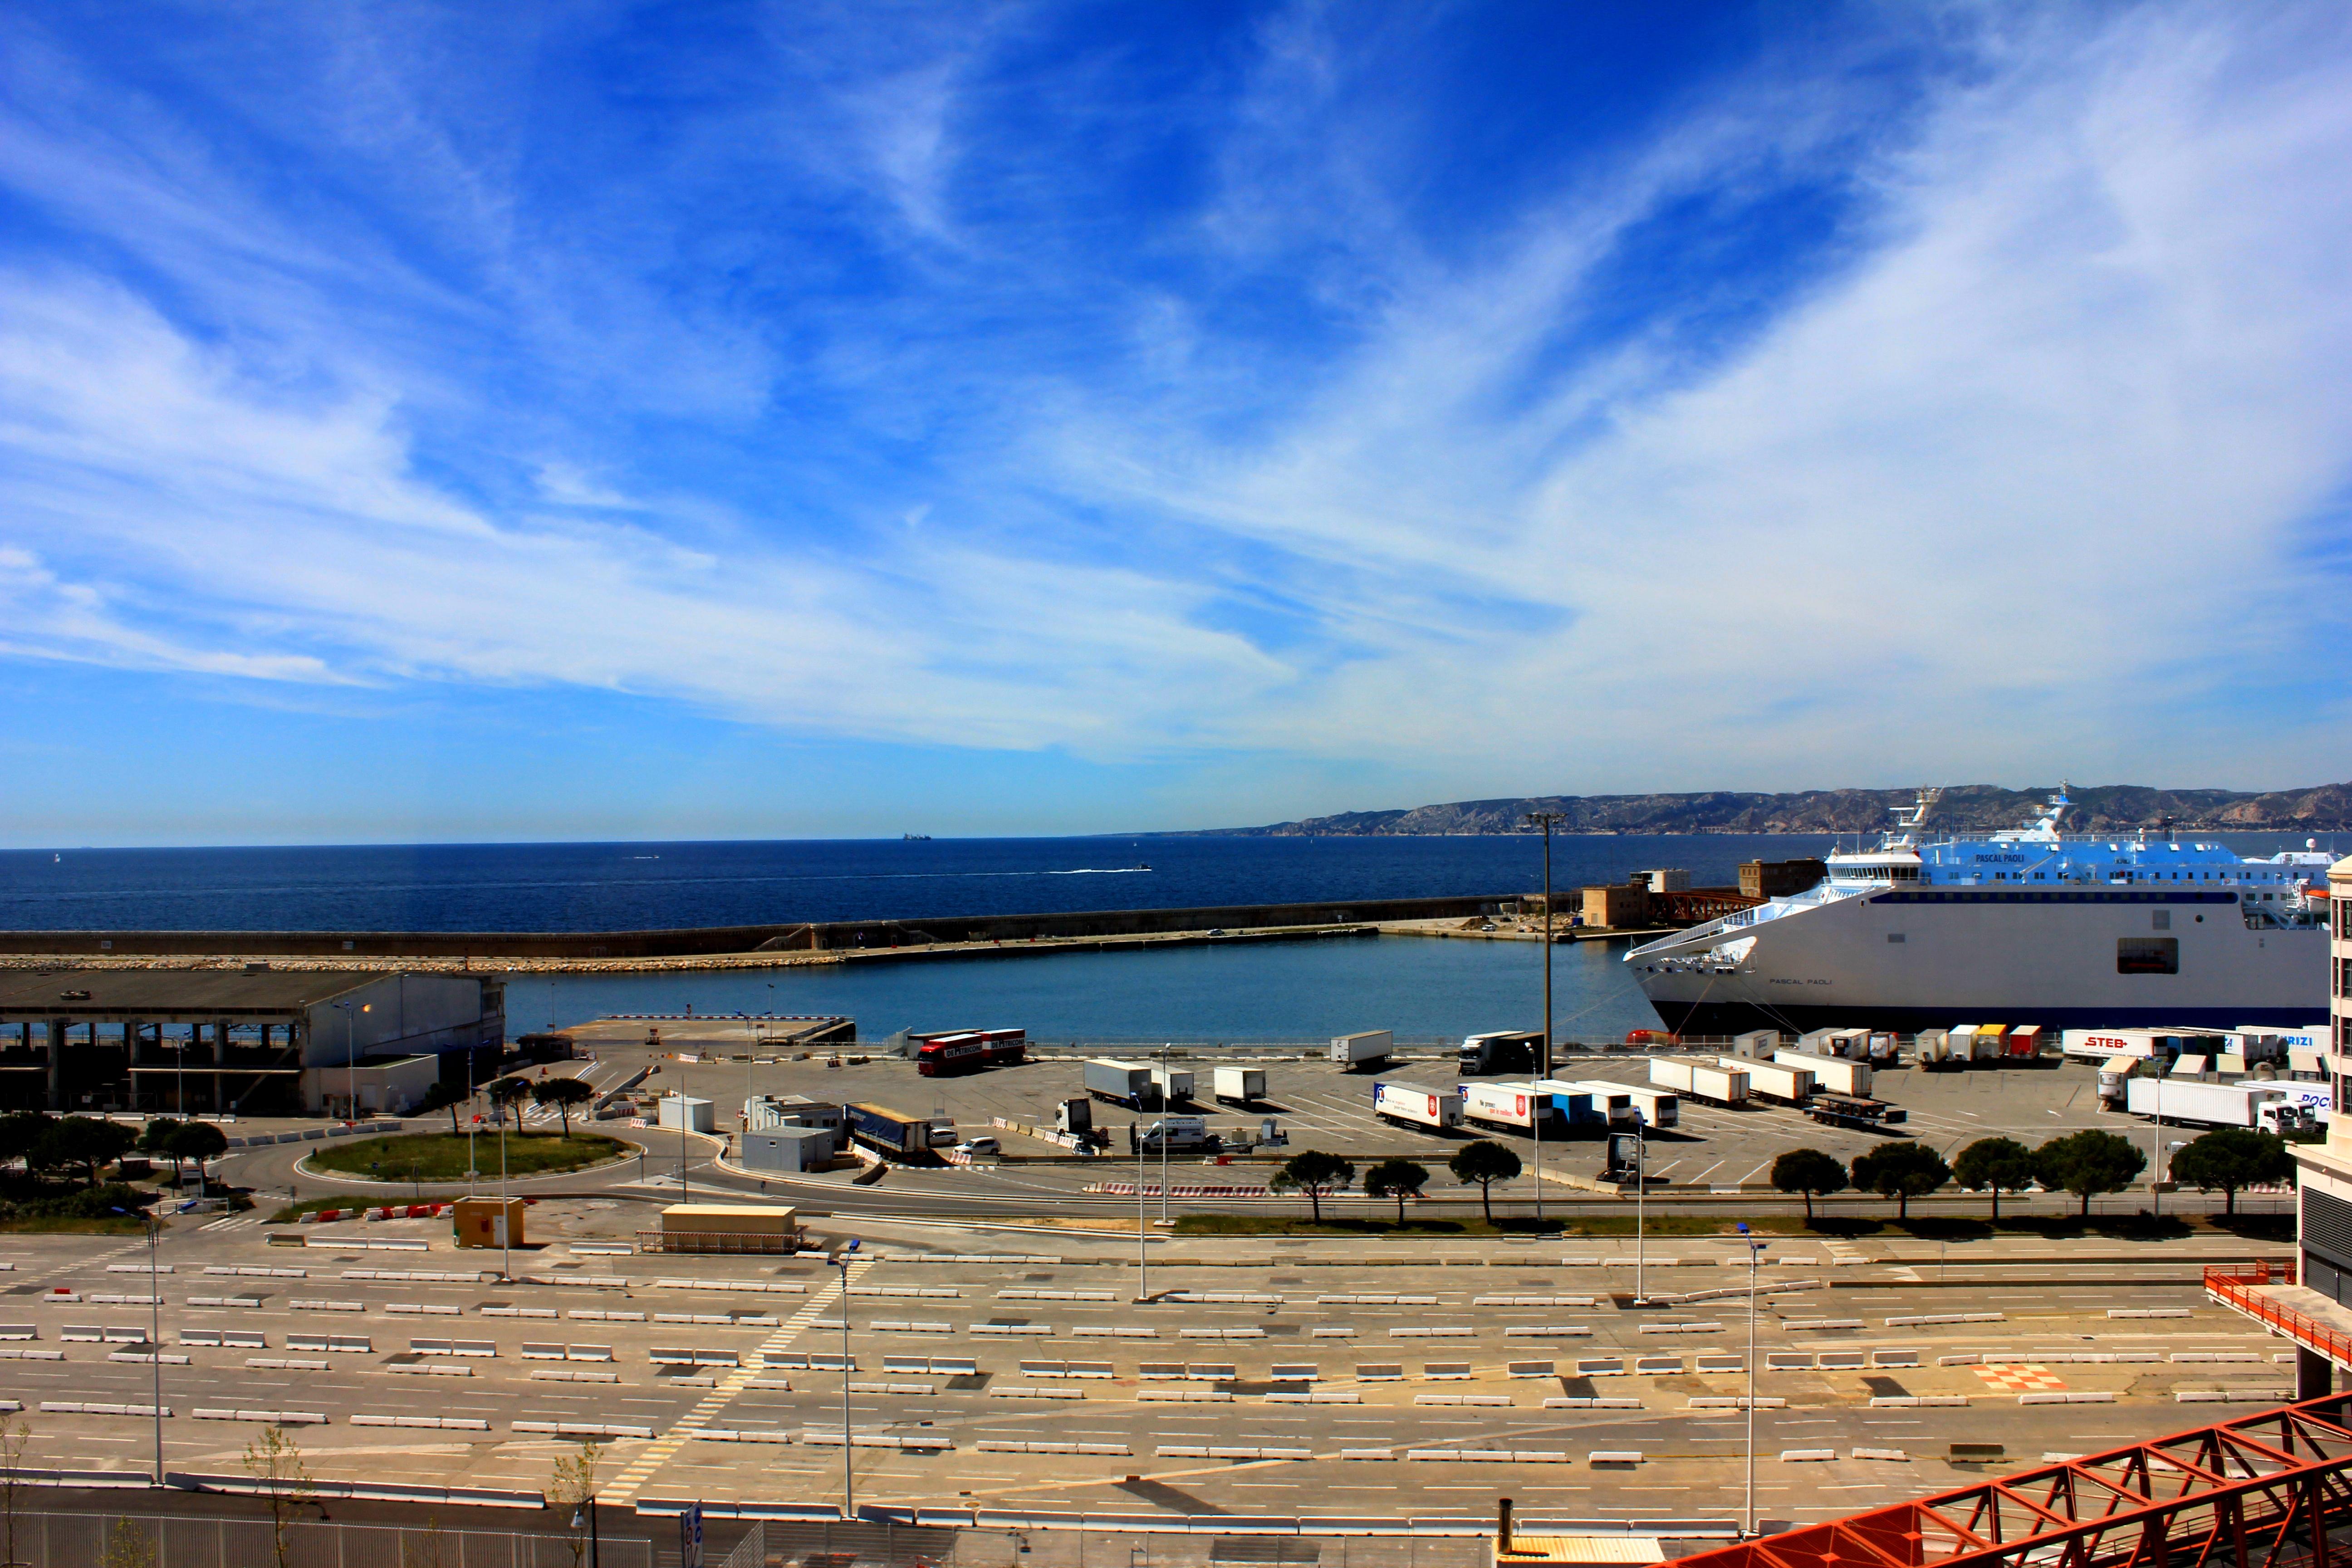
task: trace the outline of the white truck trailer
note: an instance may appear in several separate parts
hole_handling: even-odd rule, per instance
[[[1483,1126],[1530,1131],[1541,1121],[1549,1129],[1553,1110],[1552,1096],[1525,1084],[1477,1082],[1462,1085],[1463,1115],[1465,1121]]]
[[[1386,1061],[1393,1048],[1391,1031],[1386,1030],[1361,1032],[1333,1037],[1328,1046],[1328,1060],[1349,1070],[1360,1070],[1369,1067],[1377,1071],[1378,1065]]]
[[[1815,1090],[1815,1075],[1809,1067],[1760,1060],[1738,1060],[1727,1058],[1717,1059],[1724,1068],[1742,1069],[1748,1074],[1749,1094],[1755,1098],[1792,1105],[1801,1105]]]
[[[1190,1103],[1193,1099],[1195,1078],[1192,1070],[1154,1064],[1150,1070],[1150,1081],[1160,1089],[1162,1104]]]
[[[1463,1094],[1404,1082],[1384,1081],[1373,1084],[1373,1108],[1376,1116],[1389,1121],[1441,1131],[1461,1127],[1465,1115]]]
[[[1591,1118],[1612,1131],[1630,1131],[1633,1129],[1635,1113],[1633,1101],[1624,1086],[1602,1082],[1540,1079],[1534,1085],[1538,1090],[1554,1094],[1556,1105],[1565,1105],[1574,1101],[1589,1105]]]
[[[1219,1102],[1244,1105],[1255,1104],[1265,1100],[1266,1079],[1264,1069],[1234,1067],[1218,1067],[1213,1069],[1213,1089],[1214,1099]]]
[[[1747,1070],[1685,1059],[1654,1058],[1648,1062],[1651,1083],[1675,1090],[1677,1094],[1726,1105],[1742,1104],[1749,1096],[1749,1079]]]
[[[1846,1096],[1869,1097],[1873,1072],[1866,1060],[1849,1058],[1820,1056],[1785,1049],[1775,1053],[1774,1062],[1785,1065],[1804,1068],[1811,1071],[1819,1088]]]
[[[2167,1123],[2278,1131],[2292,1131],[2307,1124],[2302,1107],[2274,1083],[2224,1084],[2135,1075],[2126,1081],[2126,1110],[2132,1114],[2160,1119]]]
[[[1635,1113],[1652,1129],[1675,1127],[1678,1124],[1679,1100],[1675,1092],[1654,1087],[1614,1084],[1592,1079],[1586,1085],[1598,1094],[1604,1091],[1624,1093]]]

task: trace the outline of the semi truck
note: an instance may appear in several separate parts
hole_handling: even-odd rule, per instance
[[[1151,1080],[1160,1091],[1163,1104],[1189,1103],[1194,1099],[1195,1076],[1190,1069],[1171,1068],[1155,1064],[1150,1070]]]
[[[882,1152],[905,1157],[928,1153],[933,1147],[954,1144],[955,1133],[953,1121],[912,1116],[872,1103],[851,1103],[847,1108],[851,1135],[857,1141]]]
[[[1738,1105],[1748,1099],[1748,1074],[1744,1068],[1721,1067],[1686,1059],[1654,1058],[1649,1061],[1650,1081],[1654,1085],[1673,1090],[1681,1095],[1725,1105]]]
[[[1377,1069],[1387,1060],[1393,1048],[1391,1031],[1386,1030],[1361,1032],[1333,1037],[1328,1046],[1328,1060],[1349,1070]]]
[[[1867,1097],[1872,1086],[1872,1069],[1866,1060],[1839,1057],[1820,1056],[1783,1049],[1775,1053],[1773,1059],[1776,1063],[1808,1068],[1813,1075],[1820,1089],[1844,1095]]]
[[[1748,1080],[1748,1093],[1755,1098],[1800,1106],[1815,1092],[1815,1076],[1810,1067],[1790,1065],[1776,1061],[1754,1060],[1736,1061],[1731,1058],[1717,1058],[1723,1067],[1745,1071]]]
[[[2318,1121],[2310,1109],[2275,1082],[2215,1083],[2135,1076],[2126,1080],[2126,1110],[2135,1115],[2161,1118],[2165,1122],[2284,1132],[2308,1128]]]
[[[1466,1036],[1457,1048],[1458,1070],[1463,1077],[1510,1073],[1531,1073],[1538,1068],[1543,1036],[1541,1031],[1506,1030]]]
[[[1465,1119],[1465,1097],[1459,1092],[1429,1089],[1421,1085],[1384,1080],[1372,1085],[1374,1115],[1388,1121],[1443,1131],[1461,1126]]]
[[[909,1043],[914,1044],[917,1070],[920,1076],[945,1076],[992,1067],[1020,1064],[1025,1056],[1025,1029],[992,1029],[955,1031],[930,1035],[909,1034]]]
[[[1265,1098],[1266,1077],[1264,1069],[1234,1067],[1219,1067],[1213,1069],[1213,1092],[1216,1101],[1247,1106],[1260,1102]]]
[[[1149,1065],[1113,1058],[1089,1058],[1083,1066],[1083,1084],[1090,1096],[1139,1111],[1159,1109],[1161,1097]]]

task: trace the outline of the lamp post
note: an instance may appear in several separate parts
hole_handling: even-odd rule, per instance
[[[1636,1287],[1634,1300],[1636,1305],[1645,1305],[1647,1300],[1644,1283],[1646,1163],[1646,1116],[1637,1109],[1634,1119],[1637,1137],[1636,1168],[1637,1221]]]
[[[1543,1035],[1538,1052],[1537,1079],[1549,1081],[1552,1074],[1553,987],[1551,852],[1551,837],[1554,826],[1564,818],[1566,814],[1555,811],[1537,811],[1525,814],[1524,822],[1540,828],[1543,837],[1543,902],[1541,943],[1543,957]],[[1535,1121],[1534,1159],[1536,1217],[1539,1227],[1544,1216],[1541,1167],[1542,1141],[1540,1118],[1530,1118]],[[1529,1109],[1534,1110],[1534,1091],[1531,1086]]]
[[[572,1527],[577,1531],[584,1521],[589,1535],[589,1563],[592,1568],[600,1568],[600,1549],[596,1516],[596,1499],[593,1490],[583,1501],[572,1519]]]
[[[1165,1042],[1160,1050],[1161,1071],[1160,1079],[1159,1137],[1161,1172],[1160,1227],[1166,1228],[1172,1226],[1169,1207],[1169,1109],[1171,1098],[1168,1091],[1171,1079],[1167,1064],[1172,1042]]]
[[[845,1498],[843,1510],[845,1519],[855,1519],[850,1376],[849,1295],[849,1258],[860,1246],[858,1238],[851,1238],[834,1258],[841,1272],[841,1302],[843,1334],[843,1438]]]
[[[1738,1226],[1738,1233],[1748,1252],[1748,1328],[1746,1423],[1746,1472],[1745,1535],[1751,1539],[1756,1535],[1755,1476],[1756,1455],[1755,1428],[1757,1365],[1756,1361],[1756,1274],[1760,1253],[1769,1244],[1751,1236],[1748,1226],[1743,1221]]]
[[[154,1479],[159,1489],[165,1484],[163,1428],[162,1351],[160,1333],[160,1277],[157,1267],[157,1245],[159,1222],[147,1211],[135,1211],[117,1206],[113,1212],[140,1218],[145,1227],[150,1255],[150,1274],[151,1338],[149,1343],[149,1354],[153,1373],[152,1413],[154,1426]]]
[[[1147,1224],[1147,1204],[1145,1193],[1143,1149],[1139,1122],[1130,1124],[1130,1135],[1134,1142],[1137,1165],[1136,1183],[1138,1205],[1139,1256],[1139,1301],[1148,1301],[1150,1298],[1148,1277],[1148,1239],[1150,1227]]]

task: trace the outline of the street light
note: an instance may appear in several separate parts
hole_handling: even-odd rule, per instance
[[[1748,1224],[1742,1221],[1737,1229],[1748,1253],[1748,1329],[1746,1423],[1746,1481],[1745,1531],[1748,1539],[1757,1534],[1755,1498],[1755,1427],[1757,1365],[1756,1359],[1756,1329],[1757,1268],[1760,1254],[1769,1243],[1752,1237]]]
[[[1565,818],[1566,814],[1553,810],[1525,813],[1524,821],[1541,829],[1543,839],[1543,920],[1541,943],[1543,955],[1543,1034],[1538,1054],[1537,1079],[1549,1081],[1552,1074],[1553,988],[1551,853],[1551,837],[1554,826]],[[1531,1118],[1535,1123],[1534,1145],[1535,1206],[1538,1230],[1544,1216],[1541,1167],[1541,1119]],[[1534,1093],[1531,1086],[1530,1109],[1534,1110]]]
[[[855,1519],[850,1385],[851,1367],[849,1323],[849,1258],[860,1247],[859,1239],[851,1237],[833,1259],[841,1271],[841,1302],[843,1334],[843,1439],[845,1498],[843,1511],[845,1519]]]
[[[154,1468],[155,1483],[159,1488],[165,1484],[163,1428],[162,1354],[160,1333],[160,1276],[157,1267],[156,1248],[160,1225],[151,1213],[115,1206],[113,1212],[139,1218],[145,1226],[150,1255],[151,1338],[148,1350],[153,1373]]]
[[[1645,1305],[1647,1300],[1644,1284],[1646,1163],[1646,1115],[1637,1109],[1634,1115],[1637,1141],[1636,1162],[1637,1222],[1636,1289],[1633,1300],[1636,1305]]]

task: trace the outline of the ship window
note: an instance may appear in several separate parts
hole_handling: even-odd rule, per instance
[[[2178,940],[2170,937],[2157,938],[2120,938],[2116,971],[2120,974],[2179,974]]]

